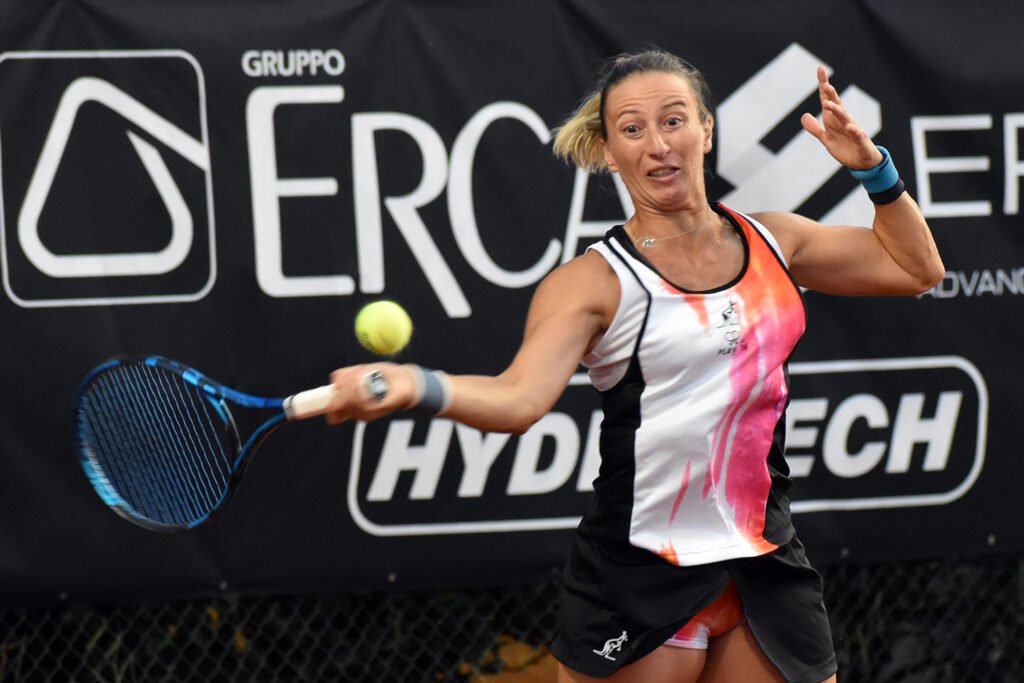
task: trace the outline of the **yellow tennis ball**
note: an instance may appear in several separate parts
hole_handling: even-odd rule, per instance
[[[410,340],[413,328],[412,321],[407,313],[399,304],[389,300],[380,300],[365,305],[358,313],[355,319],[355,333],[360,344],[371,352],[382,355],[390,355],[401,351]]]

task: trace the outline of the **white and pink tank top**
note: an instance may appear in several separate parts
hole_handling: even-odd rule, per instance
[[[732,281],[710,291],[687,291],[664,279],[631,243],[621,225],[609,231],[604,240],[589,247],[606,258],[620,280],[621,301],[613,321],[597,346],[583,360],[594,386],[601,392],[605,412],[601,440],[602,463],[592,508],[585,517],[581,530],[594,536],[650,550],[677,565],[691,565],[767,553],[789,540],[792,530],[786,490],[790,484],[783,454],[784,412],[788,397],[786,363],[805,329],[805,313],[799,289],[790,276],[779,247],[768,229],[751,218],[714,204],[714,210],[727,218],[742,239],[745,255],[743,267]]]

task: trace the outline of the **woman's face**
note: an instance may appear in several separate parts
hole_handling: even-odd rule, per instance
[[[646,72],[632,75],[610,89],[605,104],[605,122],[607,134],[604,147],[605,159],[610,170],[618,172],[630,193],[636,208],[665,213],[706,204],[703,170],[704,157],[711,149],[713,123],[709,116],[702,122],[699,102],[688,81],[683,76],[662,72]]]

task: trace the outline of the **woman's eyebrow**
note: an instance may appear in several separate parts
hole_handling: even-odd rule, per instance
[[[661,110],[669,109],[678,107],[685,109],[689,107],[688,102],[684,99],[677,99],[666,102],[659,106]],[[614,114],[614,120],[618,120],[625,116],[642,113],[642,109],[630,107]]]

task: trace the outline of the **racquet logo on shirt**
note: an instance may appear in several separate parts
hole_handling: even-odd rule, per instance
[[[725,345],[717,351],[719,355],[730,355],[736,352],[741,345],[742,341],[739,312],[736,303],[730,299],[728,306],[720,313],[721,322],[717,327],[721,331]]]
[[[601,650],[593,650],[594,653],[612,661],[616,661],[616,658],[610,655],[621,650],[624,643],[628,640],[627,631],[624,630],[620,636],[607,640]]]

